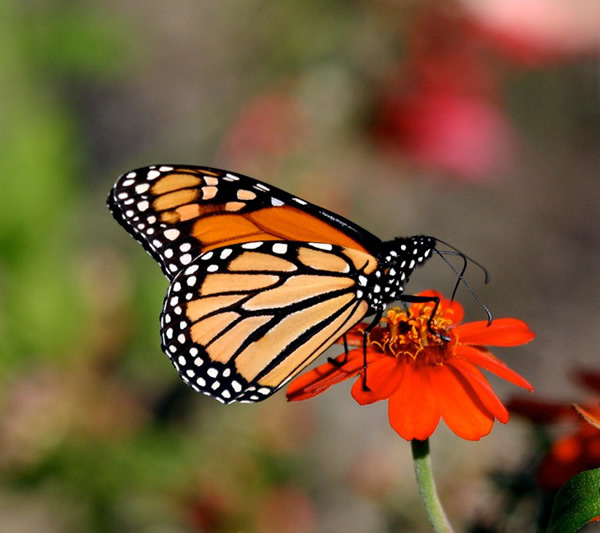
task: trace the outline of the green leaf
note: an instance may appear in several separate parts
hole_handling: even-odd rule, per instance
[[[600,469],[583,471],[569,480],[557,493],[552,511],[548,533],[569,533],[577,531],[592,519],[600,515]]]

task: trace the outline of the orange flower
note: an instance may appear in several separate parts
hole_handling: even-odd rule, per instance
[[[367,370],[363,375],[363,333],[367,324],[356,325],[347,335],[348,344],[359,347],[339,356],[334,362],[326,363],[294,380],[287,390],[288,400],[295,401],[310,398],[322,392],[334,384],[356,376],[361,376],[352,387],[353,398],[362,405],[388,399],[389,420],[394,430],[405,439],[425,440],[435,431],[441,417],[458,436],[470,440],[477,440],[491,431],[495,418],[505,424],[509,418],[508,412],[495,394],[479,367],[531,392],[533,388],[528,382],[491,354],[483,345],[512,346],[523,344],[533,339],[534,335],[525,323],[513,318],[497,319],[488,327],[485,321],[459,324],[463,316],[463,309],[459,303],[449,301],[434,291],[426,291],[420,295],[440,297],[440,305],[432,322],[432,329],[440,335],[433,335],[428,329],[427,323],[433,310],[433,303],[412,304],[407,312],[402,309],[389,309],[386,317],[369,334],[367,342]]]
[[[540,487],[547,490],[558,489],[574,476],[582,471],[600,467],[600,405],[592,402],[584,407],[567,403],[559,403],[543,401],[537,401],[533,402],[527,399],[517,398],[508,402],[508,407],[512,413],[522,415],[537,424],[543,424],[571,422],[572,428],[567,434],[556,439],[552,444],[548,453],[540,462],[537,472],[537,481]],[[600,394],[600,373],[578,372],[576,379],[596,392]]]

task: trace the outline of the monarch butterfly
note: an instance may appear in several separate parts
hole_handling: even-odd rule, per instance
[[[223,170],[195,166],[155,165],[131,171],[119,177],[108,198],[108,206],[116,220],[140,243],[159,264],[170,283],[160,317],[161,347],[187,385],[224,403],[262,401],[284,385],[366,315],[375,313],[377,322],[387,304],[395,300],[414,301],[419,297],[402,296],[404,287],[415,267],[425,262],[436,249],[437,239],[427,236],[414,236],[385,242],[345,218],[255,179]]]

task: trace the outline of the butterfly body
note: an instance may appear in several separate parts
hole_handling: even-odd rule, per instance
[[[400,297],[413,269],[428,259],[437,244],[434,238],[422,236],[401,238],[385,242],[346,219],[276,188],[248,177],[212,168],[164,165],[135,170],[121,176],[109,196],[108,205],[115,217],[159,263],[170,283],[161,314],[161,346],[184,381],[197,391],[211,396],[224,403],[236,401],[255,402],[268,397],[299,372],[366,315],[381,312],[387,305]]]

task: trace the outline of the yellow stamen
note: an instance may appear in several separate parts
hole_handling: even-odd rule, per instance
[[[380,350],[397,358],[407,356],[416,362],[418,357],[424,358],[423,363],[441,364],[444,359],[444,349],[447,343],[441,336],[451,336],[449,327],[453,321],[444,315],[452,313],[452,309],[443,309],[439,308],[431,323],[431,332],[428,326],[429,320],[433,311],[433,304],[424,304],[420,306],[414,306],[415,314],[408,312],[401,308],[392,308],[388,310],[387,315],[376,329],[369,335],[368,344],[377,346]]]

